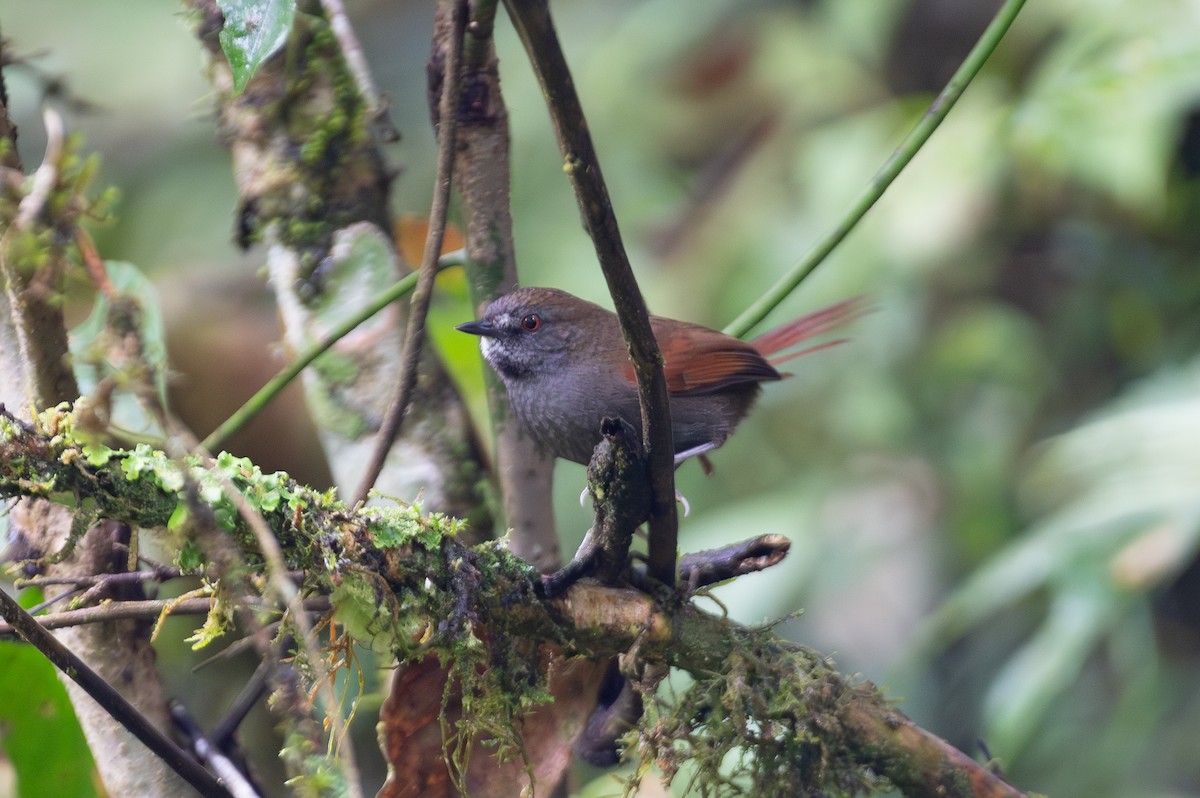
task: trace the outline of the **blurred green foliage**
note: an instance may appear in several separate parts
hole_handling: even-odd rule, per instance
[[[64,688],[53,665],[34,649],[20,642],[0,642],[0,677],[4,684],[0,706],[0,751],[12,765],[0,774],[0,790],[11,789],[16,796],[55,795],[64,798],[91,798],[98,794],[93,779],[92,757]],[[26,590],[21,597],[21,604],[27,608],[44,598],[40,590]]]
[[[1200,567],[1196,558],[1200,501],[1192,435],[1200,421],[1200,270],[1200,1],[1043,0],[1031,4],[953,114],[865,221],[774,318],[775,323],[847,295],[866,292],[875,310],[847,330],[851,342],[794,363],[795,379],[769,388],[757,411],[715,456],[713,478],[688,465],[678,475],[694,509],[681,530],[689,551],[762,532],[787,533],[795,547],[785,564],[716,591],[735,617],[752,623],[804,609],[782,628],[866,677],[888,685],[915,719],[970,752],[982,738],[1016,784],[1060,796],[1200,796]],[[654,312],[720,326],[735,316],[830,226],[922,112],[986,23],[994,4],[904,0],[562,2],[553,6],[633,260]],[[5,35],[42,70],[64,77],[71,93],[104,108],[103,115],[71,114],[125,197],[114,222],[96,232],[104,256],[135,262],[158,280],[170,327],[174,309],[203,307],[208,328],[231,326],[269,306],[230,299],[237,274],[258,266],[230,245],[234,200],[226,157],[215,147],[196,43],[160,3],[87,4],[46,0],[0,10]],[[603,302],[604,286],[567,185],[539,91],[504,20],[496,29],[513,141],[513,205],[522,282],[557,285]],[[432,183],[432,145],[423,98],[432,4],[363,2],[347,8],[405,139],[388,152],[405,169],[394,189],[396,210],[424,212]],[[36,73],[8,71],[27,165],[39,159]],[[558,478],[560,528],[569,549],[590,522],[575,501],[583,470],[566,463]],[[471,316],[460,280],[445,274],[432,318],[446,326]],[[231,389],[218,362],[207,362],[184,379],[212,404]],[[477,382],[474,348],[435,333]],[[171,346],[206,346],[196,331]],[[302,463],[260,464],[298,472]]]

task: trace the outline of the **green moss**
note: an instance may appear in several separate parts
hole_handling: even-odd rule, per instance
[[[20,461],[25,475],[33,475],[60,500],[70,496],[78,508],[75,539],[98,519],[111,519],[137,527],[168,527],[177,534],[211,533],[211,523],[195,524],[198,515],[216,522],[236,547],[239,565],[255,571],[264,567],[257,540],[226,494],[230,484],[258,511],[279,542],[287,569],[304,571],[306,587],[331,596],[339,622],[346,624],[356,639],[403,662],[436,656],[448,669],[448,695],[462,695],[463,713],[447,730],[448,756],[459,763],[476,742],[490,741],[503,756],[523,756],[520,739],[521,718],[532,707],[549,700],[537,637],[519,633],[511,606],[531,599],[534,570],[496,542],[471,549],[456,539],[463,522],[401,502],[351,511],[331,492],[318,492],[296,483],[283,473],[265,473],[247,459],[223,453],[207,464],[194,457],[179,462],[145,445],[126,450],[102,446],[79,432],[75,415],[61,406],[39,416],[36,428],[6,418],[0,427],[7,473]],[[295,749],[293,766],[304,771],[304,790],[324,795],[337,770],[309,750]],[[200,537],[181,543],[176,561],[180,568],[213,576],[228,572],[212,568],[210,546]],[[195,641],[204,643],[225,631],[232,598],[198,630]],[[6,476],[0,479],[0,496],[27,495],[28,491]],[[212,585],[220,596],[225,588],[219,580]]]
[[[363,147],[371,144],[365,125],[365,104],[326,21],[312,15],[303,18],[302,55],[291,61],[299,70],[287,76],[281,115],[298,164],[297,181],[304,186],[306,198],[299,207],[290,204],[282,231],[283,243],[295,249],[310,248],[327,249],[334,231],[364,214],[354,207],[358,201],[345,185],[348,166],[364,158]],[[346,207],[332,198],[346,197]]]
[[[639,730],[628,739],[639,765],[636,772],[643,775],[652,762],[660,766],[668,782],[685,772],[689,774],[689,793],[707,797],[750,795],[773,796],[822,794],[852,796],[874,793],[888,786],[846,755],[852,748],[842,737],[837,711],[850,688],[827,661],[803,649],[782,646],[763,633],[749,632],[740,636],[723,666],[698,676],[693,684],[667,701],[654,693],[655,684],[642,685],[647,694],[646,713]],[[636,778],[628,784],[627,795],[636,787]]]
[[[334,757],[319,752],[311,741],[296,733],[292,733],[287,738],[281,752],[281,756],[289,765],[289,770],[296,774],[286,783],[293,794],[302,798],[340,798],[348,793],[345,778]]]
[[[298,209],[297,212],[303,215],[288,215],[284,220],[281,236],[282,243],[293,249],[326,248],[337,228],[330,221],[323,218],[309,209]]]

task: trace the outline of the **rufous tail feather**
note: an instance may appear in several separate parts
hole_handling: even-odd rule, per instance
[[[773,365],[843,342],[836,341],[811,347],[774,358],[770,357],[803,341],[829,331],[862,315],[867,309],[864,296],[856,296],[814,312],[769,331],[751,341],[751,345]]]

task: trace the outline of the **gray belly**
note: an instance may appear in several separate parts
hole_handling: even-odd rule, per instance
[[[544,385],[539,389],[510,391],[510,401],[519,422],[541,448],[551,455],[584,464],[588,463],[600,438],[600,427],[603,417],[619,418],[640,435],[640,409],[635,391],[611,395],[573,391],[571,387],[584,381],[560,379]],[[677,453],[709,442],[719,445],[725,441],[748,411],[760,390],[756,383],[748,383],[718,395],[673,397],[671,401],[674,448]]]

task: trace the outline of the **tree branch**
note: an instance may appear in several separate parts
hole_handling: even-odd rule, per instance
[[[280,543],[289,568],[305,570],[312,584],[334,591],[333,604],[350,623],[358,613],[358,636],[390,646],[402,662],[438,654],[451,660],[475,656],[457,670],[460,678],[528,661],[539,642],[563,645],[568,655],[598,658],[626,654],[630,661],[665,664],[688,670],[697,681],[670,707],[655,699],[650,709],[669,718],[657,723],[643,720],[638,756],[661,763],[669,777],[686,760],[717,773],[729,752],[748,748],[755,753],[744,775],[761,783],[793,784],[805,790],[869,784],[873,772],[917,796],[1021,796],[1016,790],[930,733],[913,725],[870,684],[853,684],[835,672],[827,660],[803,648],[777,639],[768,629],[748,629],[702,612],[689,602],[663,607],[645,593],[579,582],[558,599],[538,602],[530,566],[497,546],[466,547],[449,533],[455,526],[440,516],[419,517],[411,507],[351,509],[279,475],[263,475],[243,461],[228,464],[232,478],[251,503],[273,505],[262,514]],[[165,456],[88,448],[72,439],[70,416],[52,418],[56,436],[0,412],[0,497],[36,495],[75,506],[85,502],[101,516],[148,529],[164,526],[182,497],[172,470],[182,467]],[[251,566],[263,562],[241,520],[227,515],[230,533]],[[483,630],[488,642],[461,642]],[[506,685],[525,684],[510,673]]]
[[[181,601],[171,600],[133,600],[111,601],[100,605],[31,617],[43,628],[49,630],[119,620],[139,620],[152,621],[160,618],[166,610],[170,616],[177,616],[206,614],[212,609],[214,600],[210,598],[192,598]],[[302,605],[306,611],[314,613],[329,612],[331,605],[326,597],[303,600]],[[18,633],[13,624],[0,623],[0,638],[10,638]],[[243,600],[249,608],[266,609],[274,605],[263,602]]]
[[[141,713],[83,661],[64,646],[32,616],[23,610],[13,597],[0,589],[0,615],[7,619],[21,637],[35,647],[63,673],[67,675],[113,717],[174,771],[205,796],[230,796],[229,792],[218,780],[152,724]]]
[[[465,39],[461,102],[454,112],[459,115],[456,180],[462,206],[468,256],[467,274],[470,297],[477,311],[519,284],[512,229],[509,130],[493,37],[497,0],[475,0],[472,4]],[[513,418],[502,382],[491,369],[483,369],[495,446],[494,474],[500,486],[505,516],[500,528],[507,528],[511,550],[545,573],[558,567],[562,560],[552,505],[553,458],[541,450]],[[449,22],[440,4],[435,17],[434,43],[428,68],[430,109],[437,125],[439,88],[446,75],[446,40],[449,35]]]
[[[623,245],[614,212],[577,93],[550,17],[548,0],[505,0],[505,7],[526,50],[543,91],[564,159],[564,169],[573,185],[587,232],[591,236],[617,313],[637,379],[641,414],[643,450],[648,457],[652,495],[649,522],[649,572],[655,579],[669,586],[675,583],[678,527],[674,482],[674,454],[668,393],[662,358],[650,325],[649,315]]]

